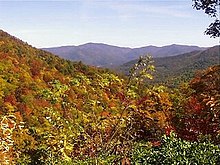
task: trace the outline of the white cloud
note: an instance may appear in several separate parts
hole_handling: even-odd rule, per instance
[[[155,3],[151,2],[152,3],[143,3],[145,2],[135,3],[134,2],[128,3],[119,2],[117,3],[109,3],[108,5],[117,12],[121,15],[132,16],[133,14],[133,18],[135,16],[141,15],[152,16],[154,15],[159,16],[168,16],[182,18],[189,18],[190,16],[190,15],[186,9],[185,11],[186,7],[185,6],[181,6],[181,2],[178,6],[178,3],[173,5],[160,5],[160,6]]]

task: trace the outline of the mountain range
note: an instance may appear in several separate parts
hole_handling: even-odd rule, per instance
[[[139,58],[139,56],[149,54],[155,58],[156,57],[165,57],[174,56],[180,54],[191,52],[196,50],[199,51],[205,50],[206,48],[196,46],[180,45],[173,44],[173,45],[164,46],[160,47],[154,46],[148,46],[137,48],[131,48],[114,46],[100,43],[88,43],[83,45],[75,46],[66,46],[47,48],[43,48],[43,49],[59,56],[62,58],[74,61],[81,61],[86,64],[95,66],[111,68],[112,67],[118,66],[128,62]]]

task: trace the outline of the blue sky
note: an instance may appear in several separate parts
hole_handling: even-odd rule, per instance
[[[4,30],[11,34],[36,47],[48,47],[68,45],[78,45],[90,42],[104,43],[114,45],[128,47],[138,47],[150,45],[162,46],[172,44],[180,44],[204,46],[213,46],[218,44],[218,39],[214,39],[204,35],[204,31],[213,20],[201,11],[197,11],[191,7],[193,3],[191,0],[147,0],[143,1],[139,0],[134,1],[116,0],[104,0],[94,1],[95,0],[69,1],[0,1],[0,29]]]

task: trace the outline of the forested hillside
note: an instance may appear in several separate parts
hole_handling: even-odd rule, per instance
[[[103,70],[87,66],[81,63],[75,63],[61,59],[44,51],[36,49],[2,31],[0,33],[0,48],[1,62],[0,60],[1,82],[1,116],[2,122],[6,124],[2,131],[3,140],[1,144],[9,143],[7,138],[11,139],[9,146],[14,146],[2,153],[5,158],[14,158],[14,160],[29,160],[31,156],[32,161],[37,162],[44,161],[45,152],[49,149],[51,149],[61,152],[65,143],[71,148],[67,151],[70,156],[78,153],[72,153],[73,145],[77,145],[73,152],[78,152],[77,141],[78,136],[90,136],[87,131],[91,132],[91,137],[96,131],[97,127],[104,127],[99,125],[100,120],[104,120],[107,115],[110,119],[112,114],[117,115],[121,108],[121,98],[123,94],[123,80],[112,74]],[[13,135],[8,136],[4,138],[4,129],[12,131]],[[107,125],[111,123],[103,122]],[[98,125],[93,128],[94,124]]]
[[[128,78],[122,78],[109,71],[62,59],[52,54],[35,48],[1,30],[0,35],[0,150],[0,164],[63,164],[158,164],[174,164],[178,162],[188,162],[192,164],[220,164],[219,138],[220,124],[219,120],[220,114],[219,90],[220,78],[220,66],[214,66],[203,72],[190,83],[180,89],[170,89],[164,86],[152,86],[145,84],[145,79],[153,79],[152,74],[155,69],[151,57],[143,57],[132,69]]]
[[[156,72],[154,74],[154,80],[150,83],[160,83],[165,84],[171,87],[176,87],[182,83],[187,82],[194,77],[197,72],[201,70],[205,69],[211,66],[219,64],[220,60],[220,46],[215,46],[203,51],[195,51],[188,53],[170,57],[156,58],[154,58],[154,64],[156,68]],[[124,73],[128,74],[129,69],[138,61],[134,60],[121,66],[118,70]]]

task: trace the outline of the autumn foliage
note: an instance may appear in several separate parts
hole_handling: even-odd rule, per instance
[[[219,143],[220,124],[220,66],[216,66],[207,69],[207,70],[199,74],[190,82],[189,87],[190,92],[186,96],[187,98],[183,104],[183,111],[177,114],[174,118],[174,125],[176,125],[177,131],[179,136],[185,139],[190,140],[199,140],[203,136],[207,136],[211,139],[216,143]]]
[[[97,161],[101,164],[118,163],[128,164],[132,162],[136,144],[147,143],[149,147],[159,147],[164,144],[161,138],[165,133],[168,137],[172,132],[176,132],[177,136],[183,139],[197,141],[207,135],[214,143],[219,144],[219,127],[220,85],[219,66],[210,68],[196,77],[184,90],[176,92],[161,85],[147,85],[145,79],[153,79],[151,73],[154,69],[151,57],[139,59],[139,64],[135,65],[129,78],[123,78],[107,70],[84,65],[80,62],[67,61],[49,53],[32,47],[18,39],[0,30],[0,146],[1,164],[49,164],[82,163],[93,164]]]

